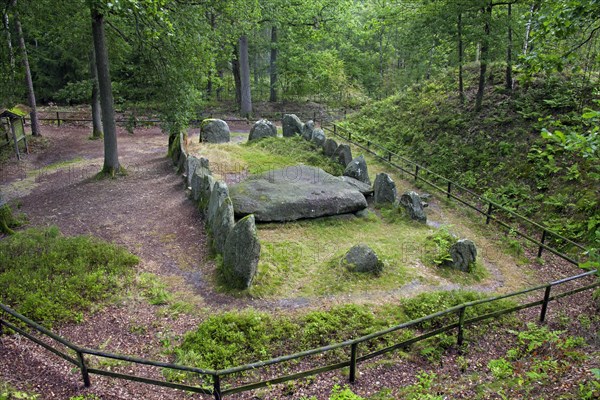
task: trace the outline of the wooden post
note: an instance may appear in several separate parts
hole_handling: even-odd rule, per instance
[[[56,115],[57,121],[57,125],[59,128],[61,124],[60,115],[60,114],[57,110]]]
[[[86,387],[90,387],[91,383],[90,382],[89,374],[88,372],[83,353],[81,351],[77,351],[77,355],[80,363],[80,367],[85,388]]]
[[[337,136],[337,126],[338,125],[334,124],[333,123],[334,135]]]
[[[489,224],[491,220],[491,216],[493,209],[493,205],[490,201],[488,208],[488,210],[486,214],[486,224]]]
[[[214,375],[213,378],[214,378],[213,387],[213,392],[215,400],[222,400],[221,388],[220,381],[220,376],[218,375]]]
[[[447,198],[449,199],[451,198],[451,194],[452,182],[450,181],[448,181],[447,186]]]
[[[21,123],[23,127],[23,139],[25,146],[25,150],[27,154],[29,154],[29,150],[26,136],[25,129],[25,118],[23,117],[21,117]]]
[[[542,255],[544,248],[544,246],[542,246],[545,242],[547,234],[547,231],[545,230],[544,229],[542,235],[541,240],[541,244],[543,244],[539,246],[538,251],[537,257],[540,258]]]
[[[354,383],[356,380],[357,352],[357,348],[358,344],[354,342],[351,346],[351,355],[350,366],[349,379],[350,383]]]
[[[552,285],[548,285],[545,290],[544,299],[542,305],[541,313],[540,318],[540,322],[544,324],[546,316],[548,306],[551,289]]]
[[[391,162],[392,158],[392,152],[390,151],[388,151],[388,162]]]
[[[457,345],[462,346],[464,339],[464,325],[465,313],[466,307],[461,307],[459,310],[459,321],[458,332]]]
[[[415,171],[414,176],[415,181],[418,181],[418,176],[420,167],[418,166],[420,165],[416,165],[415,167]]]
[[[9,120],[9,124],[13,138],[13,140],[15,148],[15,152],[17,156],[17,158],[20,162],[21,158],[18,143],[18,139],[17,137],[15,127],[10,117]]]

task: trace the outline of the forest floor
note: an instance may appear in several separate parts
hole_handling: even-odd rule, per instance
[[[139,271],[158,275],[181,302],[193,305],[194,312],[175,312],[169,308],[153,306],[134,292],[125,294],[118,304],[106,308],[88,317],[81,324],[67,324],[57,329],[58,334],[86,347],[169,362],[171,357],[163,352],[165,343],[177,341],[186,332],[194,328],[207,316],[217,311],[234,310],[250,307],[260,310],[294,312],[307,307],[322,307],[324,299],[258,299],[227,295],[217,290],[214,285],[215,263],[209,252],[202,216],[186,195],[181,177],[175,173],[171,162],[166,156],[167,137],[157,128],[138,129],[132,134],[119,130],[119,158],[127,170],[127,175],[116,179],[96,180],[95,175],[102,167],[103,142],[88,140],[89,128],[44,125],[42,138],[32,142],[32,151],[22,162],[4,161],[1,166],[0,187],[5,197],[27,215],[29,226],[58,226],[65,235],[89,234],[123,246],[140,257]],[[0,337],[0,359],[11,361],[0,363],[0,381],[27,392],[39,394],[42,399],[68,399],[75,396],[83,396],[116,399],[160,399],[191,398],[187,393],[93,375],[91,388],[83,388],[79,371],[41,348],[17,335]],[[353,390],[365,397],[386,388],[396,389],[415,383],[417,371],[426,367],[422,362],[412,363],[400,358],[392,362],[387,358],[365,367]],[[234,399],[266,398],[302,398],[307,395],[326,400],[333,385],[347,382],[341,372],[331,372],[291,385],[279,385],[266,392],[230,396]],[[511,333],[499,332],[492,337],[483,335],[470,344],[471,370],[487,365],[487,361],[502,354],[511,342]],[[593,313],[589,292],[567,299],[556,306],[555,315],[576,320],[577,316]],[[563,277],[578,271],[550,257],[546,264],[539,264],[527,280],[532,283]],[[461,372],[456,367],[457,351],[451,351],[430,369],[450,383],[460,380]],[[580,367],[566,372],[562,390],[572,389],[587,376],[587,368]],[[126,372],[161,379],[161,370],[131,365]],[[465,384],[464,395],[453,398],[473,398],[480,380],[491,379],[484,376]],[[535,397],[552,398],[557,388],[549,387]],[[110,369],[124,366],[97,360],[98,366]],[[239,127],[232,126],[232,131],[249,129],[243,122]],[[524,312],[528,320],[536,319]],[[492,393],[487,398],[500,398]],[[557,317],[551,323],[560,324]],[[395,295],[385,299],[392,302]]]

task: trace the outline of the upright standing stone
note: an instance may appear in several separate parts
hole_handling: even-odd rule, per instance
[[[315,129],[315,125],[314,121],[310,120],[302,127],[302,132],[301,134],[303,139],[308,141],[312,141],[311,140],[313,136],[313,132]]]
[[[207,216],[207,223],[212,232],[214,229],[215,220],[218,209],[226,198],[229,197],[229,192],[226,183],[220,181],[216,181],[213,189],[208,203]]]
[[[267,137],[277,137],[277,129],[275,125],[271,122],[265,119],[261,119],[254,124],[251,129],[248,140],[249,141],[255,140]]]
[[[283,137],[292,137],[296,135],[302,135],[302,129],[303,125],[299,118],[294,114],[285,114],[282,119]]]
[[[381,272],[383,268],[383,262],[381,262],[375,252],[368,246],[363,244],[354,246],[345,254],[340,263],[352,272],[363,272],[377,274]]]
[[[344,144],[340,144],[335,151],[332,157],[334,159],[338,160],[339,164],[343,166],[345,168],[352,160],[352,154],[351,149],[348,145]]]
[[[198,199],[199,209],[204,213],[207,208],[215,186],[216,181],[212,175],[206,174],[202,179],[200,190],[200,194]]]
[[[194,173],[196,169],[196,168],[200,166],[200,159],[194,156],[189,156],[186,163],[185,168],[184,176],[187,184],[186,187],[191,187],[192,179]]]
[[[193,172],[190,186],[191,188],[191,196],[193,200],[197,202],[200,201],[203,191],[203,183],[206,175],[210,175],[210,171],[206,168],[199,165]]]
[[[218,119],[206,119],[202,121],[200,129],[200,142],[207,143],[225,143],[230,141],[230,131],[229,127],[225,121]]]
[[[218,209],[215,218],[214,227],[212,232],[214,248],[217,253],[222,254],[224,250],[226,239],[233,228],[235,223],[233,206],[230,198],[227,196]]]
[[[314,144],[319,148],[323,147],[324,144],[326,140],[326,137],[322,129],[318,128],[314,130],[313,131],[311,142]]]
[[[370,185],[370,179],[368,173],[367,165],[363,155],[361,155],[354,159],[347,165],[345,170],[343,174],[345,176],[351,177],[358,180],[362,182]]]
[[[412,191],[403,194],[400,199],[401,205],[405,208],[409,215],[411,219],[416,220],[422,222],[426,222],[427,218],[423,208],[421,199],[417,193]]]
[[[227,285],[233,288],[242,289],[246,289],[250,287],[255,276],[260,255],[261,246],[256,231],[254,215],[248,215],[239,221],[233,228],[227,238],[224,248],[222,274]]]
[[[470,272],[471,266],[475,263],[477,255],[477,250],[475,244],[471,240],[465,239],[461,239],[451,246],[449,252],[452,258],[452,267],[456,269],[460,270],[464,272]]]
[[[397,191],[395,183],[388,174],[384,173],[379,173],[376,177],[374,184],[374,203],[377,204],[395,203],[397,196]]]
[[[334,139],[328,138],[325,142],[323,146],[323,151],[324,155],[328,157],[332,157],[338,147],[337,143]]]

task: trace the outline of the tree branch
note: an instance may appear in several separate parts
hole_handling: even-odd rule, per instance
[[[108,20],[105,20],[105,23],[115,31],[127,44],[131,45],[132,43],[132,41],[118,28]]]
[[[582,42],[564,54],[563,55],[562,57],[567,57],[577,50],[582,47],[592,39],[597,31],[600,30],[600,26],[597,26],[592,30],[587,38]]]

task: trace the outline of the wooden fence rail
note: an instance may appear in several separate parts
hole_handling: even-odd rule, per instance
[[[84,386],[91,386],[90,375],[94,374],[213,396],[217,400],[231,394],[249,391],[325,372],[349,367],[348,378],[351,383],[357,379],[357,365],[370,359],[401,349],[405,349],[418,342],[456,329],[457,345],[463,345],[465,328],[470,325],[528,308],[541,306],[539,321],[544,323],[550,302],[588,290],[600,287],[600,282],[597,278],[590,282],[590,278],[598,274],[597,269],[567,278],[508,294],[466,303],[374,333],[335,344],[228,369],[217,370],[203,369],[115,354],[75,345],[15,311],[6,305],[0,304],[0,309],[6,314],[19,322],[15,324],[9,322],[7,317],[0,318],[0,334],[5,326],[43,347],[80,369]],[[243,384],[238,386],[229,385],[223,390],[223,378],[230,376],[312,356],[331,352],[338,349],[349,349],[350,358],[336,363],[256,382]],[[89,367],[84,358],[88,355],[155,367],[190,372],[211,380],[211,385],[193,386]],[[456,322],[424,332],[419,335],[384,348],[359,356],[359,347],[383,336],[455,313]],[[543,298],[537,300],[485,314],[467,318],[467,311],[477,306],[531,293],[543,290]],[[76,354],[76,358],[36,337],[30,331],[18,326],[19,324],[53,340]],[[553,288],[566,283],[580,280],[587,280],[582,286],[552,295]]]

